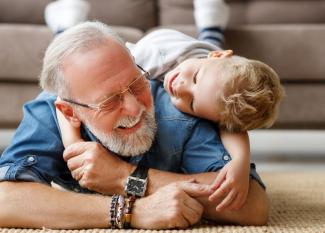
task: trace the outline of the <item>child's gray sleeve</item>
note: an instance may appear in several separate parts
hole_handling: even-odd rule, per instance
[[[188,58],[195,58],[206,57],[209,51],[218,50],[221,49],[207,42],[200,41],[175,30],[165,29],[160,29],[148,34],[135,44],[128,43],[126,44],[134,58],[137,64],[141,66],[146,70],[150,72],[150,79],[163,79],[166,72]]]

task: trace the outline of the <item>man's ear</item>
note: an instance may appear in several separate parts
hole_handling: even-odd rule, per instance
[[[75,112],[71,106],[67,103],[64,101],[63,101],[58,97],[59,98],[55,101],[55,105],[58,112],[59,110],[63,115],[69,122],[73,127],[77,127],[79,128],[81,124],[81,122],[80,120],[75,113]]]
[[[209,52],[208,57],[209,58],[224,58],[231,57],[233,54],[233,50],[223,50],[221,51],[213,51]]]

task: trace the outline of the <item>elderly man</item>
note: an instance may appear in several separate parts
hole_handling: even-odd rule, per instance
[[[173,107],[159,80],[150,82],[146,80],[147,73],[138,65],[121,41],[106,25],[96,22],[88,22],[70,29],[56,37],[49,47],[45,55],[41,79],[41,85],[46,91],[24,107],[24,118],[18,128],[11,146],[3,154],[0,161],[0,227],[12,227],[77,229],[84,228],[130,227],[148,229],[185,228],[198,222],[202,217],[222,223],[257,225],[266,224],[268,212],[267,198],[256,171],[252,167],[250,187],[247,201],[240,210],[217,212],[215,208],[217,203],[211,203],[207,197],[210,191],[207,185],[213,181],[218,170],[228,162],[229,156],[221,143],[215,126],[206,121],[183,114]],[[62,112],[72,125],[81,126],[84,142],[74,144],[64,151],[54,105]],[[74,192],[67,192],[50,187],[50,185],[63,187]],[[124,199],[125,193],[130,197]],[[57,95],[61,99],[56,101]]]

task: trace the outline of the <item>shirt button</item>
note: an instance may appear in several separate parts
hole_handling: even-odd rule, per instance
[[[227,155],[224,155],[223,158],[223,160],[227,161],[231,158]]]
[[[36,159],[32,156],[29,156],[27,160],[29,163],[36,161],[34,160]]]

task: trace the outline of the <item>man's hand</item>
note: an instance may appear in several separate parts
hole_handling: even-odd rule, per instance
[[[201,219],[203,212],[203,206],[194,198],[196,197],[207,196],[211,194],[211,190],[209,185],[201,184],[197,184],[192,180],[190,181],[178,182],[170,184],[159,189],[151,195],[137,200],[134,207],[132,221],[132,226],[136,228],[151,229],[157,229],[186,228],[197,223]]]
[[[212,195],[209,196],[209,200],[213,202],[220,201],[216,208],[217,211],[230,210],[237,210],[241,208],[245,202],[248,194],[249,184],[249,167],[246,166],[238,160],[232,160],[222,168],[217,177],[213,183],[211,189],[215,191]]]
[[[94,142],[78,142],[67,147],[63,155],[64,159],[67,163],[67,165],[71,172],[73,178],[77,180],[81,186],[100,193],[108,195],[111,195],[115,193],[124,193],[123,189],[126,178],[132,171],[132,165],[123,161],[114,155],[109,153],[101,144]]]

